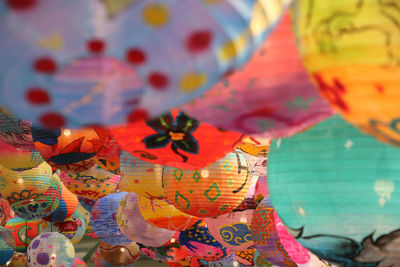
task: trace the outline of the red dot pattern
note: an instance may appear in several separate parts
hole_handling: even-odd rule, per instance
[[[154,88],[159,90],[163,90],[164,89],[168,86],[169,82],[168,77],[162,73],[158,72],[152,72],[148,77],[148,83]]]
[[[34,69],[38,72],[47,74],[51,74],[56,71],[57,67],[56,63],[52,59],[47,57],[37,59],[34,63]]]
[[[137,109],[133,111],[128,115],[127,120],[129,122],[133,122],[139,120],[145,120],[149,118],[147,111],[146,111],[142,109]]]
[[[212,39],[212,34],[211,32],[207,30],[202,30],[204,31],[199,31],[192,33],[189,37],[186,42],[186,46],[189,51],[193,53],[203,52],[208,49],[209,49]]]
[[[46,91],[47,90],[45,90],[41,88],[30,88],[26,93],[26,97],[28,101],[32,104],[39,105],[49,104],[50,102],[50,97]]]
[[[138,65],[145,63],[147,61],[147,57],[145,53],[142,50],[138,49],[134,48],[136,49],[131,49],[127,51],[126,56],[127,61],[133,64]]]
[[[27,10],[34,7],[37,3],[37,0],[7,0],[7,3],[10,8],[14,10],[19,11]]]
[[[102,53],[105,49],[106,45],[105,44],[102,40],[98,39],[91,39],[87,44],[87,48],[89,52],[94,53]]]
[[[61,114],[54,112],[50,112],[43,114],[39,119],[40,122],[44,127],[49,128],[61,128],[65,126],[66,122],[64,118]]]

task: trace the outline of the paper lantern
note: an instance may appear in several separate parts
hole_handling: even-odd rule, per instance
[[[87,128],[75,129],[63,129],[49,130],[33,128],[32,133],[34,144],[45,160],[57,166],[63,166],[67,169],[76,172],[83,171],[86,165],[89,165],[85,161],[92,159],[102,148],[105,141],[108,135],[108,131],[100,127],[85,127]]]
[[[398,253],[397,238],[400,222],[397,210],[400,205],[400,198],[395,192],[395,187],[400,179],[397,161],[400,159],[400,151],[390,146],[380,143],[373,138],[362,134],[336,115],[306,132],[288,139],[282,140],[278,147],[276,142],[272,142],[268,165],[270,195],[279,216],[291,232],[303,246],[321,258],[341,265],[356,266],[389,266],[398,262]]]
[[[159,247],[166,243],[174,236],[175,232],[170,230],[160,228],[153,225],[146,221],[141,214],[138,205],[138,196],[134,193],[128,193],[121,201],[117,211],[117,221],[120,231],[126,236],[130,239],[138,243],[143,244],[147,246],[154,247]]]
[[[170,240],[163,245],[157,248],[145,246],[140,244],[140,250],[142,254],[146,256],[156,260],[160,260],[166,262],[178,262],[187,258],[188,254],[181,244],[179,242],[179,233],[177,232]]]
[[[92,158],[90,159],[81,161],[73,163],[74,164],[56,164],[52,162],[48,162],[48,163],[53,169],[67,172],[68,173],[79,173],[88,170],[94,166],[95,166],[95,163],[94,158]]]
[[[75,256],[75,251],[73,246],[71,242],[64,236],[59,233],[53,232],[48,233],[44,233],[37,236],[31,243],[28,248],[27,255],[28,253],[28,265],[31,266],[72,266]]]
[[[111,130],[113,135],[122,148],[134,156],[153,163],[187,169],[197,169],[205,167],[233,150],[235,145],[239,142],[243,136],[237,132],[227,131],[200,122],[177,110],[173,110],[170,112],[157,118],[149,120],[139,120],[133,123],[120,127],[115,127]]]
[[[256,250],[255,248],[254,248],[243,251],[235,251],[235,258],[237,262],[244,266],[255,266],[254,258]]]
[[[78,200],[77,196],[69,191],[67,187],[63,184],[61,182],[61,197],[60,202],[56,210],[49,216],[44,218],[46,220],[50,221],[59,222],[64,220],[72,215],[76,209],[76,208],[78,204]],[[57,175],[58,177],[58,174],[54,174]]]
[[[26,252],[27,248],[33,239],[38,235],[42,233],[43,229],[43,220],[26,220],[20,217],[16,217],[11,219],[6,223],[5,227],[10,231],[14,238],[16,246],[16,252]]]
[[[110,135],[108,135],[105,142],[104,141],[103,147],[93,158],[93,159],[96,163],[97,164],[104,169],[117,175],[120,175],[120,162],[121,148],[114,138]]]
[[[276,227],[274,223],[274,208],[273,208],[269,197],[266,197],[260,202],[255,211],[251,223],[251,235],[256,248],[262,257],[272,264],[280,266],[291,266],[296,267],[297,265],[293,262],[288,254],[283,247],[278,235]]]
[[[92,208],[96,201],[92,199],[89,199],[84,197],[78,196],[78,199],[80,204],[83,208],[89,212],[91,212]]]
[[[0,140],[0,165],[12,170],[17,171],[22,171],[30,169],[36,167],[43,162],[43,158],[38,151],[32,151],[19,149],[12,146]]]
[[[213,261],[218,260],[230,254],[229,249],[225,248],[222,244],[215,240],[209,231],[206,224],[201,220],[189,228],[185,230],[180,232],[179,239],[180,244],[186,248],[189,255],[193,255],[200,259],[207,261]]]
[[[237,150],[205,168],[198,170],[185,170],[177,168],[165,167],[163,171],[163,177],[164,189],[168,199],[176,208],[188,214],[198,217],[214,217],[231,211],[240,204],[247,192],[250,178],[246,162],[242,153]]]
[[[129,239],[119,230],[117,220],[117,210],[121,200],[128,193],[124,192],[118,193],[113,193],[106,196],[97,200],[92,210],[91,215],[91,223],[93,230],[98,237],[102,240],[110,244],[115,245],[129,244],[133,241]]]
[[[91,225],[90,212],[85,209],[80,205],[79,204],[75,212],[78,212],[83,218],[85,222],[85,233],[89,236],[93,238],[98,238],[94,232],[92,227]]]
[[[278,138],[293,135],[332,115],[330,107],[314,88],[302,63],[296,46],[294,34],[291,29],[290,16],[286,15],[272,34],[255,53],[253,57],[245,67],[224,78],[202,97],[198,98],[182,107],[183,111],[203,122],[209,123],[215,126],[248,134],[254,134],[268,138]]]
[[[11,113],[0,106],[0,140],[16,148],[27,150],[36,150],[36,149],[33,143],[32,134],[32,123],[28,121],[24,120],[19,120],[13,117]]]
[[[208,229],[213,237],[220,243],[225,247],[230,249],[232,251],[237,251],[246,250],[255,244],[252,239],[250,227],[253,216],[254,211],[257,205],[253,200],[247,207],[244,206],[234,210],[230,213],[221,215],[215,218],[205,218]]]
[[[257,203],[261,202],[264,198],[269,196],[269,191],[267,183],[267,177],[265,176],[259,176],[256,184],[254,194],[254,198]]]
[[[18,116],[26,118],[45,127],[56,127],[122,123],[134,119],[137,113],[158,115],[199,95],[232,69],[239,68],[248,61],[252,54],[273,27],[290,1],[286,0],[271,3],[267,1],[245,1],[239,5],[234,1],[192,1],[183,3],[179,1],[164,3],[155,0],[141,3],[130,1],[123,4],[112,1],[101,1],[93,0],[66,5],[62,0],[50,3],[31,2],[21,5],[6,2],[2,6],[2,25],[0,34],[8,40],[0,64],[6,72],[1,80],[2,87],[0,104],[14,111]],[[100,29],[113,29],[113,34],[106,34]],[[30,16],[18,16],[22,11]],[[19,25],[16,30],[12,25]],[[20,27],[28,30],[19,31]],[[80,22],[74,25],[71,21]]]
[[[151,199],[160,199],[165,198],[164,191],[162,185],[162,170],[163,166],[151,163],[132,156],[132,155],[125,151],[123,151],[121,155],[120,163],[121,173],[121,180],[119,184],[120,190],[130,192],[134,192],[139,195],[147,197]]]
[[[138,245],[134,242],[128,244],[122,245],[112,245],[107,243],[103,241],[100,241],[99,246],[100,250],[100,254],[103,256],[104,260],[113,265],[121,266],[122,265],[129,265],[135,262],[140,256],[140,250]]]
[[[76,256],[75,255],[74,261],[72,267],[87,267],[86,263],[80,258]]]
[[[0,226],[4,226],[8,220],[14,217],[15,217],[15,215],[10,206],[9,202],[5,199],[1,197],[0,198]]]
[[[397,146],[400,146],[400,134],[397,129],[399,120],[400,110],[397,104],[398,96],[397,90],[400,70],[397,62],[399,58],[398,50],[400,40],[394,37],[398,35],[397,22],[400,18],[400,14],[397,13],[397,3],[367,0],[360,3],[356,1],[341,1],[337,2],[317,1],[313,3],[306,1],[299,1],[293,10],[295,21],[294,28],[297,34],[298,43],[305,65],[323,97],[348,121],[364,132],[372,135],[381,141]]]
[[[15,252],[11,259],[9,265],[7,266],[12,267],[27,267],[28,265],[28,259],[25,253]]]
[[[52,171],[50,167],[47,163],[43,163],[35,168],[21,172],[17,172],[0,167],[0,189],[2,189],[2,193],[9,203],[14,212],[19,216],[28,219],[42,218],[51,214],[58,207],[61,197],[61,185],[60,181],[52,178]]]
[[[96,165],[88,170],[78,173],[71,173],[61,172],[60,177],[65,186],[73,193],[79,196],[95,200],[105,196],[113,192],[117,189],[120,176],[111,173],[103,169],[97,165]]]
[[[149,198],[138,196],[138,206],[142,215],[144,219],[158,227],[175,231],[181,231],[187,229],[199,220],[199,218],[184,213],[177,209],[172,205],[165,199],[147,199]]]
[[[6,264],[12,257],[14,253],[15,247],[15,241],[13,236],[9,230],[7,228],[0,226],[0,264]]]

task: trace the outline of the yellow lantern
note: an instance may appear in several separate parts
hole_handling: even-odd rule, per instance
[[[249,187],[250,176],[246,160],[242,152],[236,150],[225,157],[203,169],[199,170],[185,170],[177,168],[164,167],[163,176],[164,189],[168,199],[176,208],[188,214],[198,217],[214,217],[231,211],[238,206],[245,196]]]
[[[5,167],[12,170],[17,171],[22,171],[30,169],[35,167],[42,163],[43,159],[41,155],[38,151],[32,151],[19,149],[11,146],[4,142],[0,140],[0,164]]]

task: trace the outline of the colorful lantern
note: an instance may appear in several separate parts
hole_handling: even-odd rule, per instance
[[[19,149],[12,146],[0,140],[0,165],[9,169],[16,171],[22,171],[30,169],[36,167],[43,162],[43,158],[38,151],[32,151]]]
[[[74,261],[72,267],[87,267],[86,263],[80,258],[76,256],[75,255]]]
[[[76,209],[76,208],[78,204],[78,200],[77,196],[69,191],[67,187],[63,184],[61,182],[61,199],[59,204],[56,210],[49,216],[44,218],[46,220],[50,221],[59,222],[64,220],[72,215]],[[54,174],[57,175],[58,177],[58,174]]]
[[[400,146],[400,134],[398,127],[400,112],[398,105],[398,89],[400,69],[398,63],[400,59],[399,50],[400,40],[394,37],[398,35],[398,23],[400,15],[397,11],[397,3],[368,0],[360,2],[355,0],[334,2],[321,0],[312,2],[299,0],[293,10],[295,21],[294,28],[297,34],[298,44],[303,57],[303,61],[323,97],[348,121],[364,132],[372,135],[381,141],[397,146]]]
[[[16,214],[21,217],[27,219],[43,218],[51,214],[58,207],[61,197],[61,185],[60,181],[52,177],[52,171],[50,166],[46,163],[43,163],[37,167],[21,172],[17,172],[0,167],[0,187],[4,196],[9,202],[11,207]]]
[[[85,161],[92,159],[102,148],[108,135],[108,131],[99,127],[85,127],[87,128],[75,129],[63,129],[49,130],[33,128],[32,135],[36,149],[40,152],[44,159],[50,163],[55,164],[55,166],[60,166],[64,165],[64,167],[75,172],[85,170],[81,168],[86,167]]]
[[[32,134],[32,123],[28,121],[24,120],[18,120],[14,118],[10,112],[6,110],[2,107],[0,107],[0,140],[16,148],[27,150],[36,150],[36,149],[33,143]]]
[[[235,258],[237,262],[243,266],[255,266],[254,258],[256,250],[255,248],[254,248],[243,251],[235,251]]]
[[[15,215],[10,206],[9,202],[5,199],[1,197],[0,198],[0,226],[4,226],[8,220],[14,217],[15,217]]]
[[[138,206],[142,215],[144,219],[158,227],[175,231],[181,231],[187,229],[199,220],[199,218],[184,213],[177,209],[172,205],[165,199],[147,199],[149,198],[138,196]]]
[[[121,200],[128,193],[124,192],[119,193],[113,193],[106,196],[97,200],[92,210],[91,215],[91,223],[93,230],[98,237],[102,240],[108,243],[114,245],[130,244],[132,241],[121,232],[118,227],[117,220],[117,210]]]
[[[10,231],[14,238],[16,246],[16,252],[26,252],[27,248],[33,239],[37,236],[42,233],[43,229],[43,220],[26,220],[22,218],[18,217],[14,217],[7,222],[5,226]]]
[[[98,238],[95,234],[92,228],[91,223],[91,218],[90,220],[91,215],[90,212],[85,209],[80,205],[79,204],[75,212],[78,212],[83,218],[85,222],[85,233],[89,236],[93,238]]]
[[[134,192],[139,195],[147,197],[151,199],[160,199],[165,198],[164,191],[162,185],[162,170],[163,166],[159,165],[146,161],[134,157],[124,150],[121,155],[120,165],[121,171],[121,180],[119,184],[120,190],[130,192]]]
[[[251,233],[253,241],[257,250],[260,254],[260,256],[264,258],[269,262],[276,265],[281,266],[291,266],[296,267],[297,265],[293,262],[288,254],[283,247],[278,235],[276,227],[274,223],[274,208],[273,208],[269,197],[266,197],[260,202],[255,211],[251,223]]]
[[[168,199],[176,208],[188,214],[198,217],[214,217],[231,211],[240,204],[247,192],[249,187],[250,176],[245,159],[242,152],[235,151],[223,158],[205,168],[198,170],[187,170],[169,167],[165,167],[163,171],[163,179],[164,189]]]
[[[235,132],[222,130],[213,126],[202,123],[177,110],[171,112],[157,118],[149,120],[140,120],[122,127],[116,127],[112,129],[113,135],[122,148],[134,156],[153,163],[186,169],[197,169],[205,167],[233,150],[235,145],[239,142],[243,136]]]
[[[167,242],[162,246],[154,248],[155,247],[150,247],[142,245],[140,245],[140,250],[142,254],[156,260],[160,260],[166,262],[178,262],[184,260],[188,255],[189,254],[185,251],[187,250],[183,248],[179,242],[179,233],[176,233],[171,239],[171,240]]]
[[[341,265],[356,266],[389,266],[398,262],[399,249],[397,243],[400,224],[400,218],[397,210],[400,205],[400,197],[395,192],[395,186],[400,180],[397,164],[400,158],[400,150],[377,141],[373,138],[362,134],[339,117],[335,116],[304,133],[281,141],[278,145],[275,141],[271,145],[268,166],[270,195],[278,214],[289,230],[303,246],[321,258]]]
[[[267,183],[267,177],[265,176],[259,176],[256,184],[254,194],[254,198],[257,203],[261,202],[264,198],[269,196],[269,191]]]
[[[250,228],[253,215],[254,211],[257,206],[256,202],[249,198],[247,202],[241,205],[230,213],[221,215],[215,218],[204,218],[208,229],[213,237],[220,243],[225,247],[230,249],[232,251],[237,251],[246,250],[255,244],[254,243],[251,236],[251,232]]]
[[[251,60],[244,68],[226,77],[203,96],[189,103],[182,108],[189,115],[215,126],[248,134],[254,134],[271,139],[293,135],[332,115],[332,111],[329,106],[314,88],[302,63],[300,57],[291,28],[290,17],[286,15],[277,28],[256,52]]]
[[[75,256],[75,252],[74,248],[72,244],[65,236],[55,232],[51,232],[49,233],[44,233],[39,235],[34,239],[32,241],[28,248],[27,255],[28,253],[28,265],[31,266],[72,266]]]
[[[96,201],[92,199],[89,199],[84,197],[78,196],[78,198],[79,202],[82,207],[83,208],[89,212],[91,212],[92,208]]]
[[[113,265],[119,266],[124,265],[129,265],[135,262],[140,256],[140,250],[138,245],[134,242],[128,244],[122,245],[112,245],[102,241],[99,242],[100,253],[104,259],[104,260]]]
[[[151,224],[144,219],[140,212],[138,205],[138,196],[134,193],[128,193],[121,201],[117,211],[117,220],[120,231],[130,239],[138,243],[143,244],[147,246],[154,247],[159,247],[166,243],[174,236],[175,232],[170,230],[159,228]]]
[[[120,175],[120,162],[121,148],[116,141],[111,135],[108,135],[102,149],[93,157],[93,160],[102,168],[108,171],[117,175]]]
[[[117,189],[120,176],[111,173],[103,169],[97,165],[96,165],[88,170],[78,173],[71,173],[61,172],[60,177],[65,186],[73,193],[79,196],[95,200],[105,196],[113,192]]]
[[[7,228],[0,226],[0,264],[6,264],[12,257],[14,253],[15,247],[16,247],[14,238],[10,231]]]
[[[9,264],[8,267],[28,267],[28,259],[26,253],[15,252],[11,259]]]
[[[123,4],[112,1],[101,1],[93,0],[66,5],[62,0],[49,3],[30,2],[21,5],[7,2],[2,6],[0,35],[8,40],[0,64],[6,72],[0,82],[2,87],[0,104],[16,112],[18,116],[26,118],[46,128],[121,123],[135,119],[139,114],[158,115],[199,95],[221,78],[224,74],[245,64],[273,27],[290,1],[271,2],[267,1],[245,1],[238,6],[235,1],[192,1],[183,3],[178,1],[163,3],[154,0],[141,3],[130,1]],[[113,34],[106,34],[102,29],[114,29]],[[21,11],[30,16],[20,16]],[[183,15],[180,9],[189,11]],[[16,29],[11,25],[20,25]],[[140,38],[134,33],[140,32]],[[28,30],[19,31],[20,27]],[[13,73],[21,74],[18,78]],[[80,22],[74,25],[71,21]]]
[[[230,254],[230,250],[226,248],[220,243],[215,240],[209,231],[205,223],[201,220],[189,228],[184,231],[180,231],[179,240],[180,244],[186,248],[189,255],[195,256],[199,259],[207,261],[215,261],[225,257]]]

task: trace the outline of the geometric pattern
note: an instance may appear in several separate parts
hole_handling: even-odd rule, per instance
[[[183,173],[182,169],[176,168],[173,172],[173,176],[179,181],[181,181],[182,176],[183,178]]]
[[[222,167],[226,172],[227,173],[229,174],[231,172],[233,168],[232,164],[228,161],[230,160],[225,160],[225,161],[222,166]]]
[[[175,203],[185,210],[189,210],[191,204],[189,200],[185,197],[178,191],[176,191],[175,198]]]
[[[196,183],[200,180],[201,176],[199,172],[199,171],[196,170],[193,174],[192,177],[193,179]]]
[[[207,200],[208,198],[210,202],[213,202],[219,198],[221,194],[221,190],[219,188],[217,183],[215,182],[204,192],[204,196],[206,196]],[[211,197],[210,195],[211,193]]]

